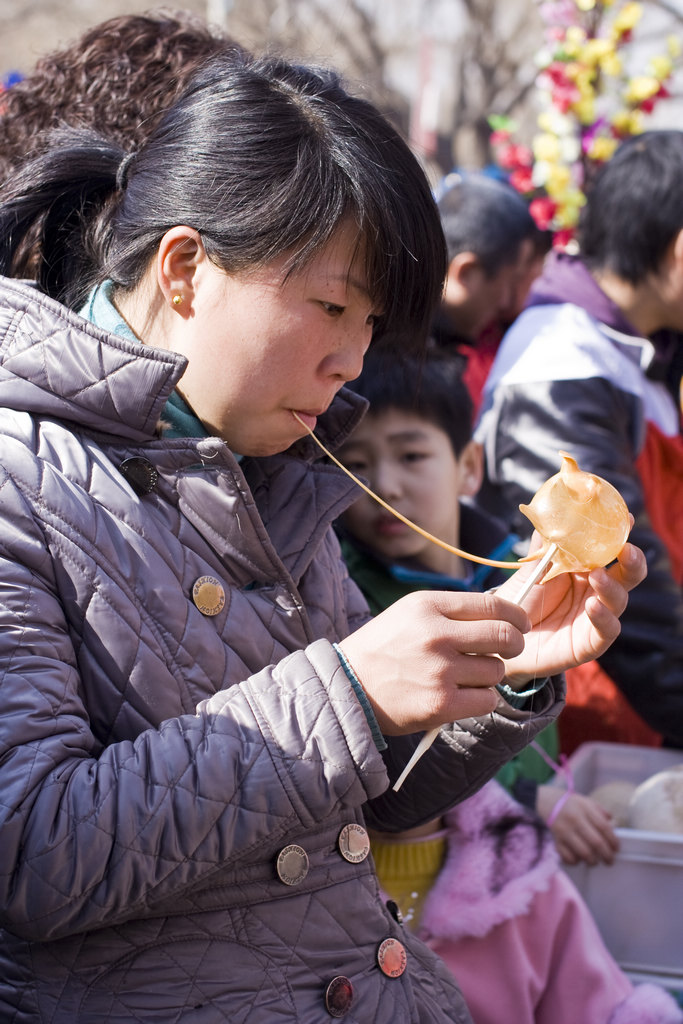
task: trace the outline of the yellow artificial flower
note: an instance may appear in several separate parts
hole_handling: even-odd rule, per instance
[[[537,124],[543,133],[549,133],[558,137],[573,134],[575,126],[573,118],[561,113],[558,109],[552,108],[540,113],[537,118]]]
[[[616,52],[612,52],[604,57],[600,62],[600,66],[603,73],[608,76],[616,78],[621,75],[623,68],[622,60]]]
[[[593,95],[593,84],[596,78],[596,70],[587,66],[583,66],[575,77],[574,82],[580,93],[582,98],[585,98]]]
[[[635,2],[629,2],[618,12],[612,24],[612,34],[618,36],[632,30],[641,18],[643,13],[641,5]]]
[[[650,68],[654,77],[660,82],[666,80],[671,74],[673,70],[673,63],[670,57],[665,55],[659,55],[651,58],[650,63]]]
[[[618,144],[618,139],[602,136],[596,136],[592,141],[588,150],[588,154],[590,158],[598,162],[605,162],[611,158]]]
[[[570,43],[572,46],[583,45],[586,39],[586,33],[584,29],[577,25],[572,25],[567,28],[565,35],[565,44]]]
[[[585,62],[590,65],[595,65],[602,62],[602,60],[614,52],[614,41],[606,38],[594,38],[587,41],[582,50],[582,57]]]
[[[550,163],[554,163],[558,161],[560,157],[560,145],[558,139],[555,135],[545,131],[543,134],[536,135],[532,142],[533,153],[536,160],[545,161]]]
[[[596,120],[595,103],[593,95],[587,95],[582,97],[570,106],[581,124],[586,125],[591,124]]]
[[[556,217],[559,227],[568,228],[575,226],[578,221],[581,208],[585,205],[586,199],[584,193],[576,187],[567,190],[558,204],[558,210],[556,213]]]
[[[611,122],[615,130],[622,136],[626,136],[639,134],[642,130],[642,115],[640,111],[636,110],[619,110],[613,116]]]
[[[681,55],[682,46],[681,39],[677,36],[672,34],[667,37],[667,47],[669,55],[674,59]]]
[[[641,103],[655,95],[660,90],[660,83],[653,75],[639,75],[630,80],[624,93],[624,96],[627,102],[636,104]]]
[[[572,177],[570,168],[564,165],[554,164],[549,167],[548,175],[545,182],[545,188],[547,192],[553,199],[557,200],[564,199],[572,183]]]
[[[576,226],[579,219],[580,207],[572,205],[566,206],[562,204],[557,207],[554,219],[555,225],[560,229],[572,228]]]
[[[576,5],[578,10],[586,12],[592,10],[596,5],[596,0],[576,0]]]

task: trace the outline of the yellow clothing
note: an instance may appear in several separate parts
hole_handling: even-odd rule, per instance
[[[396,838],[377,839],[373,837],[372,851],[380,884],[384,891],[399,906],[404,924],[414,931],[419,924],[425,899],[440,872],[445,857],[447,844],[445,831],[441,830],[424,837],[410,839]]]

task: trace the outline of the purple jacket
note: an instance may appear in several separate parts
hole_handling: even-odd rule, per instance
[[[0,1020],[27,1024],[133,1020],[319,1024],[351,992],[348,1019],[388,1024],[470,1022],[458,988],[430,951],[397,924],[380,898],[371,859],[351,843],[369,819],[377,828],[415,824],[476,789],[560,709],[553,680],[532,715],[493,716],[447,728],[397,795],[387,787],[416,744],[417,736],[391,742],[384,756],[375,747],[365,715],[331,645],[367,619],[367,607],[343,566],[331,523],[354,497],[354,486],[306,440],[279,456],[236,462],[221,439],[160,437],[158,419],[185,363],[173,354],[107,334],[24,284],[4,280],[0,289]],[[357,421],[359,404],[342,393],[320,426],[326,444],[341,440]],[[398,977],[381,970],[377,952],[386,938],[404,944],[407,968]]]

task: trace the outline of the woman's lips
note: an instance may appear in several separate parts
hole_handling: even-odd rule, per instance
[[[308,429],[312,431],[315,429],[317,422],[317,415],[312,413],[299,410],[292,410],[295,415]]]

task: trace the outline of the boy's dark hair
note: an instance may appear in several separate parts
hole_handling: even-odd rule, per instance
[[[447,245],[449,262],[462,252],[474,252],[487,277],[493,277],[504,266],[512,263],[517,259],[521,243],[527,238],[535,239],[538,230],[525,201],[511,186],[484,175],[469,175],[464,177],[445,192],[438,204]]]
[[[658,272],[669,245],[683,228],[683,132],[674,130],[657,130],[644,133],[622,143],[610,160],[601,167],[588,190],[587,203],[582,212],[578,236],[582,258],[589,268],[609,270],[622,279],[635,285],[643,281],[649,274]]]
[[[123,291],[135,287],[145,273],[163,235],[173,224],[189,225],[199,231],[208,256],[224,271],[237,272],[264,264],[286,253],[291,269],[302,268],[321,251],[344,221],[356,222],[364,255],[371,301],[380,312],[375,330],[376,337],[393,330],[425,338],[433,311],[440,299],[446,268],[446,251],[438,213],[425,173],[404,140],[372,104],[345,92],[336,73],[297,66],[279,58],[258,58],[232,51],[218,53],[206,62],[184,94],[141,148],[133,152],[89,132],[65,132],[8,183],[0,211],[0,272],[11,270],[16,249],[35,223],[41,223],[41,261],[35,277],[46,293],[78,309],[91,286],[108,277]]]
[[[0,181],[6,179],[29,160],[46,150],[49,130],[65,126],[91,128],[125,148],[138,148],[150,134],[163,114],[175,101],[201,63],[208,57],[226,47],[240,48],[236,42],[209,29],[205,22],[186,11],[175,12],[163,10],[111,18],[95,26],[68,47],[43,56],[30,74],[9,88],[0,98]]]
[[[385,339],[380,348],[370,350],[366,355],[361,375],[347,386],[370,402],[370,414],[376,414],[392,409],[415,415],[438,427],[448,435],[455,454],[458,458],[472,437],[473,402],[462,377],[462,361],[439,350],[429,348],[420,356],[405,355],[390,351],[389,339]]]

